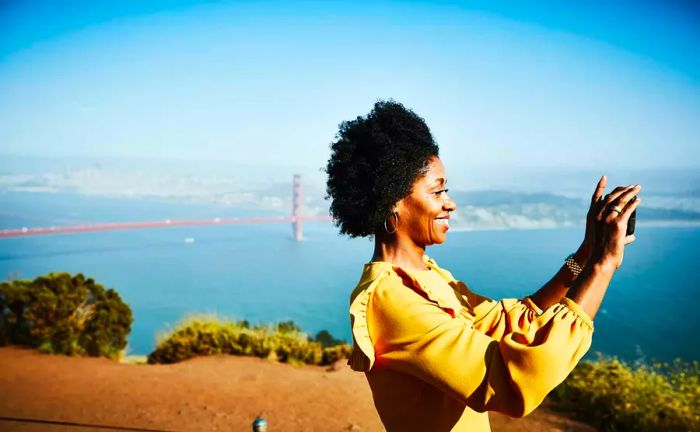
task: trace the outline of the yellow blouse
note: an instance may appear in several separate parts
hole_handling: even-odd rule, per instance
[[[354,343],[353,352],[348,362],[354,370],[365,372],[377,410],[387,431],[490,431],[487,411],[496,411],[515,417],[525,416],[536,408],[550,391],[565,379],[590,346],[593,329],[592,321],[576,303],[566,298],[542,312],[528,297],[522,300],[507,299],[497,302],[471,292],[465,284],[455,279],[426,255],[424,259],[430,270],[420,271],[406,270],[384,261],[366,264],[358,285],[351,295],[350,312]]]

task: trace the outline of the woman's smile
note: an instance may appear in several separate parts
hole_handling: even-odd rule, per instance
[[[445,216],[443,217],[439,217],[435,219],[435,223],[444,227],[445,230],[449,229],[449,216]]]

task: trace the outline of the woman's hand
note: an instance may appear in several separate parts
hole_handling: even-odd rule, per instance
[[[575,254],[575,258],[581,267],[585,266],[589,260],[593,249],[596,237],[595,229],[596,227],[596,218],[601,201],[601,198],[607,182],[607,178],[602,176],[597,185],[592,197],[590,206],[586,218],[585,234],[583,242]]]
[[[633,199],[641,189],[640,185],[625,187],[617,187],[609,194],[603,197],[605,187],[607,179],[603,176],[599,182],[593,196],[588,216],[586,235],[592,246],[590,261],[579,277],[575,281],[567,295],[572,300],[577,303],[590,318],[594,318],[599,308],[614,273],[622,264],[625,246],[635,240],[635,235],[626,236],[628,220],[633,211],[637,208],[641,201],[637,199]]]
[[[603,194],[607,180],[603,175],[597,186],[593,196],[587,218],[586,234],[584,244],[590,245],[591,251],[590,258],[595,262],[613,271],[621,266],[623,258],[625,245],[632,243],[635,239],[634,235],[626,236],[628,220],[632,213],[642,201],[638,199],[632,200],[641,190],[641,186],[618,187],[603,198]]]
[[[607,182],[606,176],[602,176],[597,185],[592,196],[590,206],[586,218],[586,222],[585,233],[583,242],[579,248],[575,253],[575,259],[580,266],[584,267],[590,259],[596,240],[596,231],[597,217],[600,211],[603,202],[602,198]],[[622,188],[618,187],[614,192],[619,190]]]

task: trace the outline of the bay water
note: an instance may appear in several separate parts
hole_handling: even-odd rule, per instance
[[[153,229],[0,239],[0,277],[30,278],[56,271],[85,274],[107,287],[116,289],[132,309],[135,319],[127,348],[130,354],[148,354],[155,346],[157,336],[191,313],[209,313],[259,324],[291,319],[312,335],[324,328],[340,339],[351,340],[347,300],[373,250],[370,240],[341,238],[329,222],[305,222],[303,242],[293,241],[289,223],[246,224]],[[699,253],[700,227],[652,227],[638,221],[637,241],[626,249],[623,265],[614,277],[596,320],[591,356],[596,351],[630,360],[700,360],[700,345],[696,331],[700,326],[696,302],[700,289]],[[583,237],[583,227],[555,229],[490,231],[450,231],[445,244],[428,248],[428,254],[474,291],[493,298],[523,297],[534,292],[558,271],[566,255],[575,249]],[[277,215],[281,213],[198,203],[173,203],[139,199],[93,197],[69,194],[33,193],[3,193],[0,197],[0,229],[102,222]]]

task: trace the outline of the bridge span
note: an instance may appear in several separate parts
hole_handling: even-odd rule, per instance
[[[300,175],[294,175],[292,194],[292,216],[218,218],[204,219],[163,220],[128,222],[86,224],[73,226],[25,227],[14,229],[0,229],[0,238],[20,237],[53,234],[71,234],[106,231],[159,228],[216,225],[263,223],[278,223],[282,222],[291,223],[293,237],[297,240],[303,240],[303,221],[331,221],[330,216],[309,215],[305,217],[302,213],[302,184]]]

